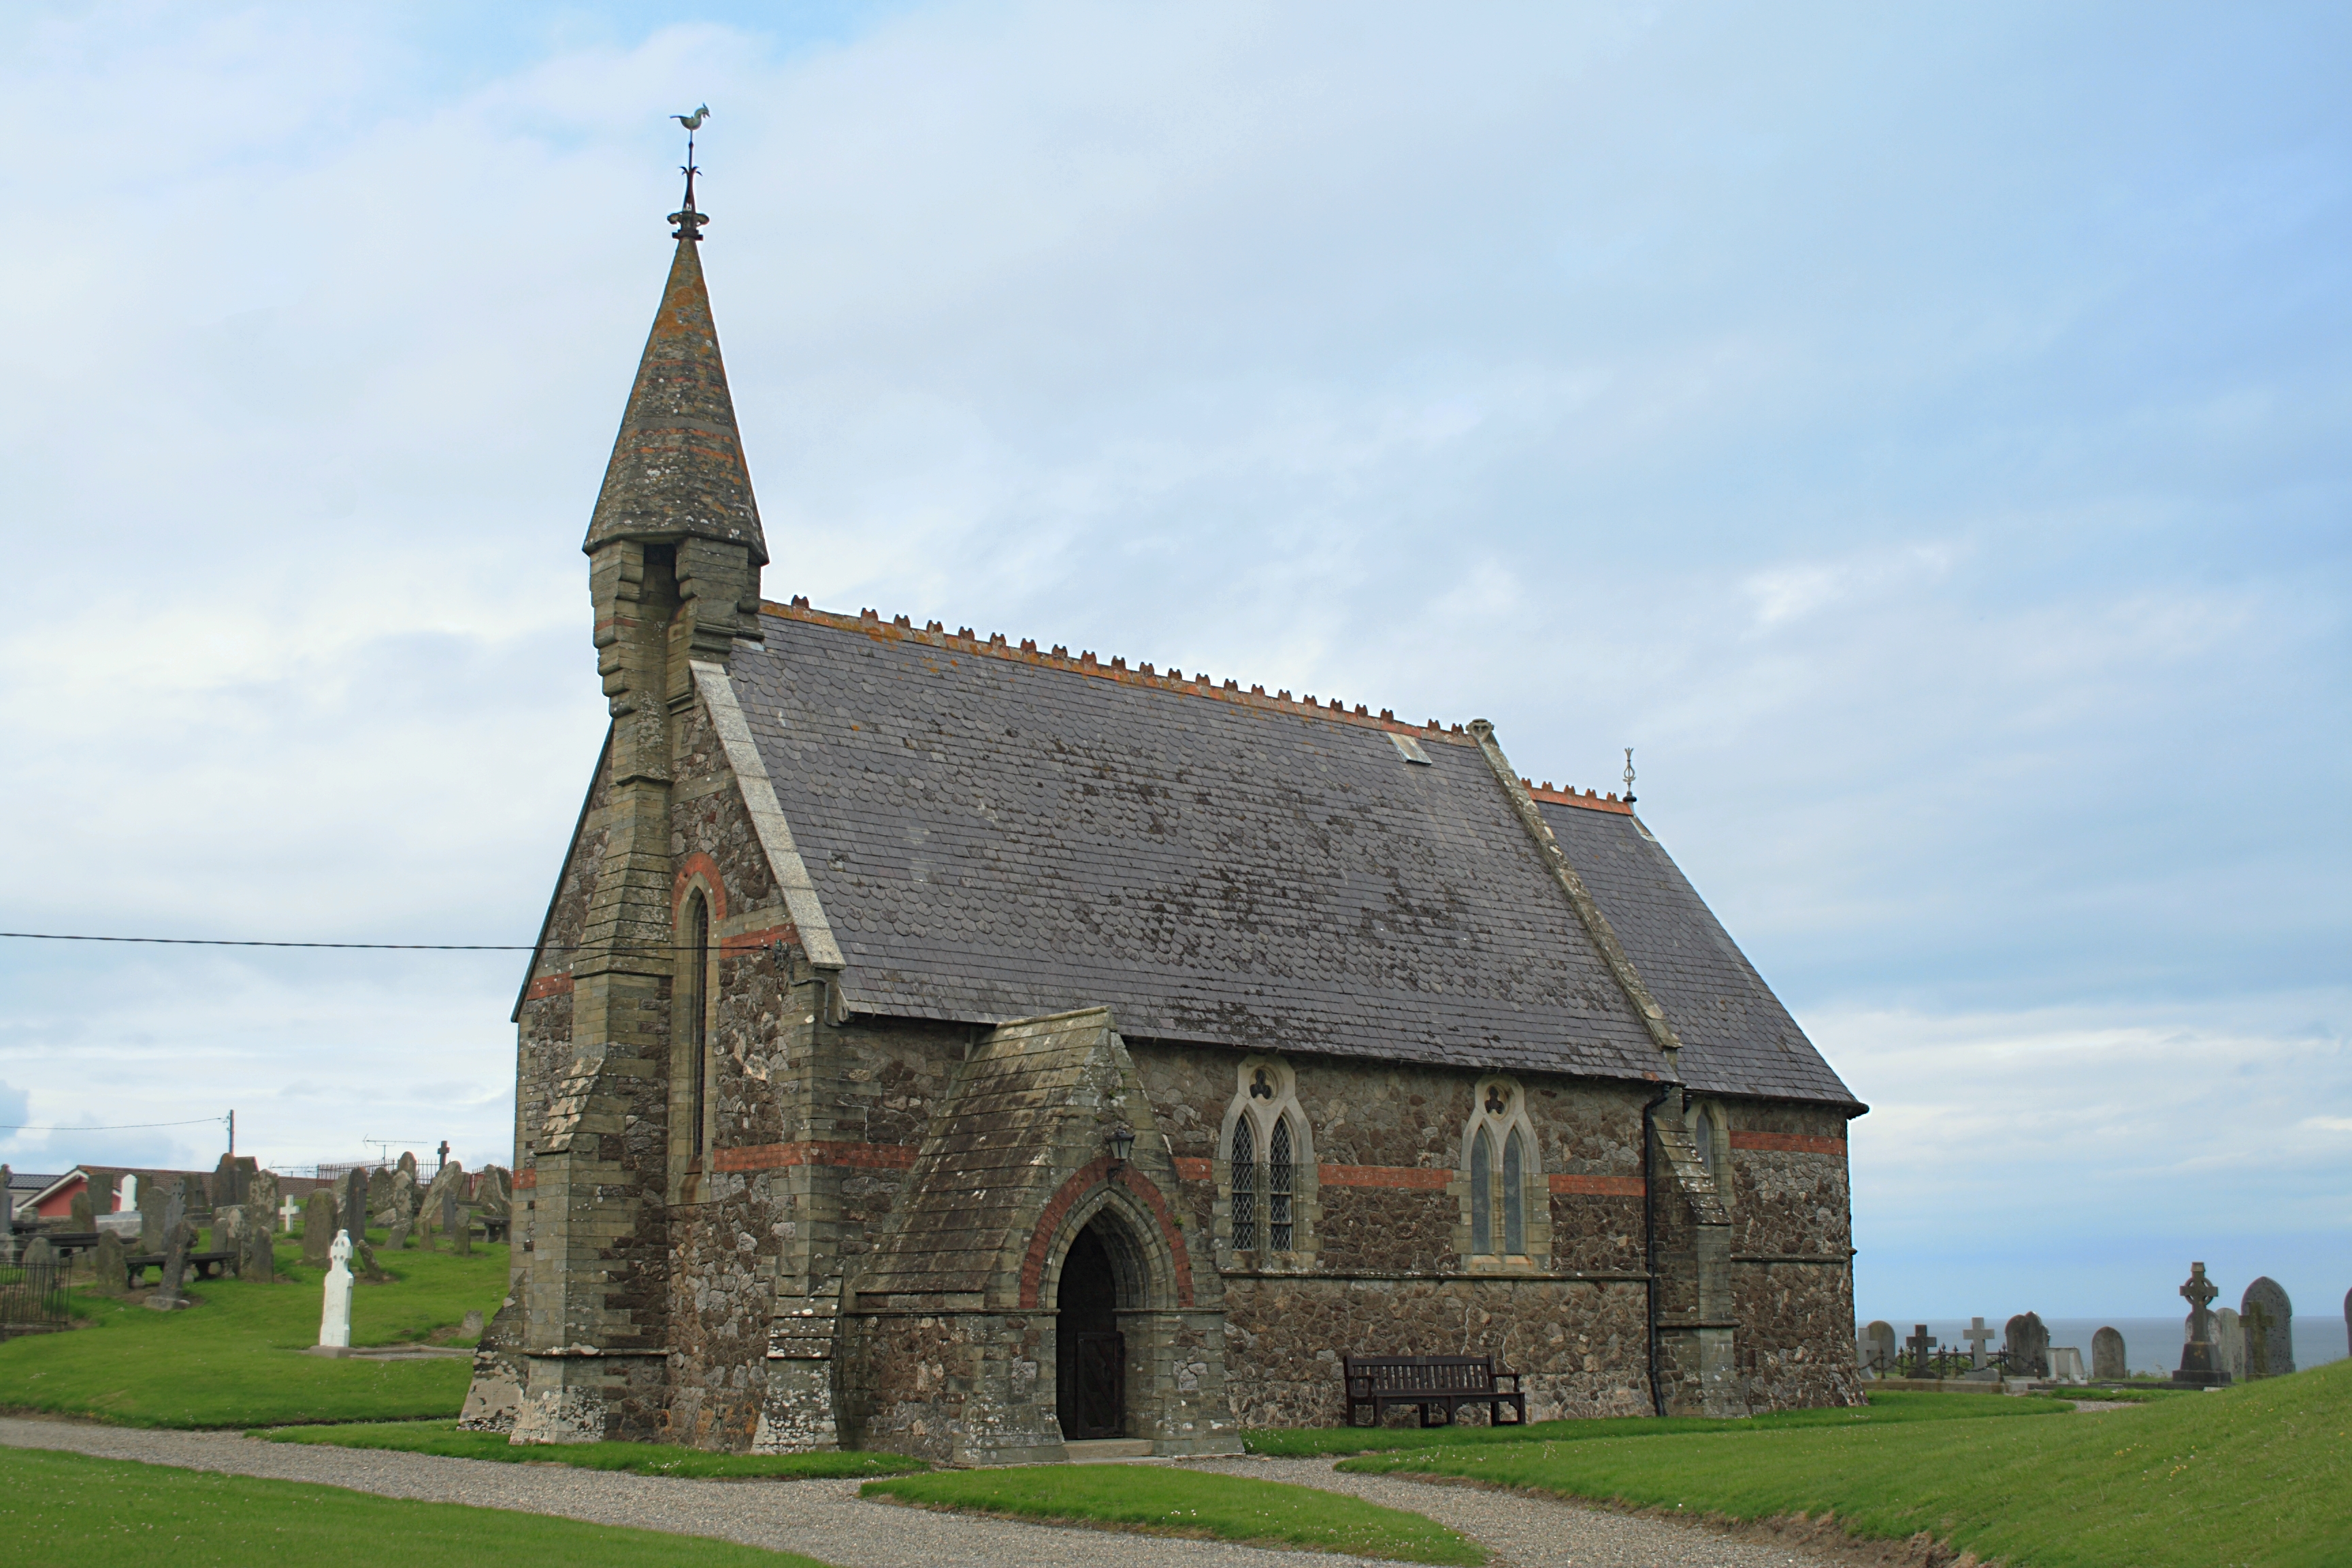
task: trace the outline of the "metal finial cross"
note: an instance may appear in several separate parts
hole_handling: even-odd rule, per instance
[[[1622,798],[1626,804],[1633,804],[1635,799],[1633,789],[1636,775],[1633,759],[1633,748],[1630,746],[1624,748],[1625,764],[1622,779],[1625,787]]]

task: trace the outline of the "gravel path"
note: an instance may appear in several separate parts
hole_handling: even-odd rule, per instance
[[[1340,1568],[1367,1560],[1130,1534],[1109,1540],[1100,1531],[1025,1524],[860,1501],[856,1481],[722,1482],[649,1478],[549,1465],[520,1465],[325,1446],[274,1444],[223,1433],[162,1432],[23,1419],[0,1419],[0,1444],[333,1486],[386,1496],[562,1516],[593,1522],[719,1538],[760,1547],[797,1552],[845,1568],[1098,1568],[1108,1559],[1148,1568]]]
[[[1784,1547],[1727,1539],[1695,1524],[1618,1513],[1516,1492],[1419,1481],[1392,1476],[1339,1473],[1333,1459],[1242,1459],[1187,1460],[1186,1466],[1346,1492],[1372,1502],[1421,1513],[1485,1543],[1493,1551],[1492,1568],[1789,1568],[1793,1564],[1812,1568],[1827,1561]]]

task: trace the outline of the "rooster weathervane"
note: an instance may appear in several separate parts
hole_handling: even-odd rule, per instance
[[[681,169],[686,177],[686,195],[680,212],[670,215],[670,221],[677,225],[672,237],[699,239],[699,228],[709,222],[709,218],[697,211],[694,199],[694,177],[698,171],[695,163],[694,152],[695,133],[711,112],[706,102],[688,114],[674,114],[668,117],[679,122],[688,132],[688,162]]]

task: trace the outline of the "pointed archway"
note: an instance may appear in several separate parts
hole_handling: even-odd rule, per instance
[[[1150,1305],[1151,1263],[1125,1216],[1115,1204],[1102,1203],[1072,1233],[1055,1273],[1056,1415],[1066,1441],[1112,1439],[1129,1436],[1129,1370],[1131,1333]]]

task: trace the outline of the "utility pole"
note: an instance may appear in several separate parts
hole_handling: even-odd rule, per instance
[[[233,1109],[227,1114],[227,1154],[233,1158],[236,1152],[236,1114]]]

